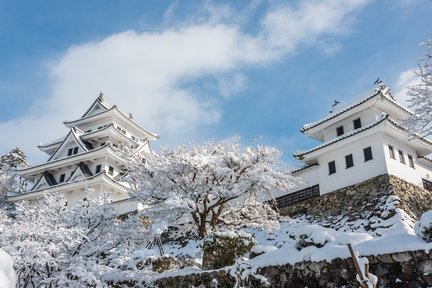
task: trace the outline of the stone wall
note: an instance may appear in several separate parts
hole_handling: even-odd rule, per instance
[[[390,175],[390,183],[394,194],[400,198],[401,202],[401,209],[412,215],[415,219],[419,219],[422,213],[432,209],[432,192],[415,185],[407,182],[397,177]]]
[[[309,217],[318,217],[322,218],[338,216],[346,216],[351,220],[370,218],[372,216],[380,216],[385,212],[382,208],[389,196],[393,195],[398,196],[400,200],[396,207],[403,209],[414,219],[418,219],[424,212],[432,209],[432,192],[426,190],[418,186],[412,184],[392,175],[385,174],[373,178],[358,184],[343,188],[310,200],[308,200],[286,207],[280,209],[281,214],[293,217],[303,214]]]
[[[359,287],[359,283],[355,281],[355,271],[353,263],[351,259],[343,259],[337,258],[330,262],[303,262],[292,265],[290,264],[265,267],[258,270],[258,273],[265,276],[271,282],[271,287],[278,288],[291,287],[289,288],[340,287]],[[424,251],[414,251],[410,252],[397,253],[374,256],[367,256],[370,263],[370,272],[374,274],[378,277],[378,287],[414,287],[419,288],[432,286],[432,253],[427,253]],[[219,283],[218,287],[233,287],[235,279],[223,270],[197,274],[167,278],[158,280],[156,284],[160,287],[198,287],[216,287],[211,283],[213,279],[217,279]],[[263,287],[258,284],[251,282],[245,287]]]

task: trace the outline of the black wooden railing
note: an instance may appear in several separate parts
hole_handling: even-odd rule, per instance
[[[320,195],[319,185],[315,185],[289,194],[287,195],[276,198],[276,204],[278,208],[282,208],[302,201],[316,197]]]

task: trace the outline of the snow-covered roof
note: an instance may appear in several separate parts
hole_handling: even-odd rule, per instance
[[[160,137],[157,134],[149,131],[144,128],[139,124],[129,117],[120,111],[116,105],[115,105],[108,109],[97,114],[93,114],[85,117],[70,121],[64,121],[63,123],[68,127],[74,126],[78,126],[89,122],[94,121],[99,118],[114,116],[119,116],[120,119],[130,124],[138,130],[143,132],[149,140],[154,140]]]
[[[380,123],[387,122],[391,124],[396,128],[402,132],[406,132],[406,129],[396,122],[390,118],[388,114],[383,113],[375,122],[339,136],[321,144],[309,150],[293,154],[296,159],[301,160],[305,157],[304,156],[311,153],[324,148],[341,141],[363,132],[372,128],[380,124]],[[432,146],[432,142],[431,142],[424,138],[416,138],[415,141],[419,141],[424,143],[428,145],[428,146]]]
[[[17,171],[18,175],[25,177],[28,175],[33,175],[39,173],[45,169],[49,168],[53,169],[74,163],[86,160],[93,157],[100,157],[106,153],[110,153],[115,159],[119,161],[123,161],[122,158],[118,157],[112,147],[107,143],[104,145],[89,151],[81,153],[58,159],[38,165],[18,170]]]
[[[104,100],[103,95],[101,92],[100,94],[95,100],[92,104],[83,115],[81,118],[84,118],[89,115],[89,114],[92,110],[92,109],[96,107],[100,107],[104,109],[104,110],[108,110],[113,107],[110,105]]]
[[[77,189],[72,187],[72,186],[76,187],[78,185],[83,185],[87,186],[96,183],[100,180],[102,180],[106,183],[110,185],[114,185],[118,189],[120,189],[125,192],[128,191],[126,187],[117,181],[108,176],[105,171],[102,170],[101,172],[89,177],[81,179],[71,182],[65,182],[59,183],[53,186],[46,187],[36,190],[14,195],[8,196],[8,200],[13,202],[18,201],[37,198],[43,196],[43,193],[47,192],[50,190],[57,192],[62,192],[67,191],[70,189]],[[96,181],[93,183],[92,181]]]
[[[381,97],[397,107],[407,113],[412,114],[412,112],[398,103],[394,98],[391,93],[390,89],[384,85],[383,85],[378,88],[373,89],[368,91],[364,93],[360,96],[351,101],[344,103],[346,104],[339,105],[326,117],[317,121],[307,124],[302,127],[300,131],[304,133],[305,132],[315,127],[339,116],[340,115],[345,113],[376,97],[380,96]]]
[[[304,166],[295,170],[291,171],[291,174],[295,174],[301,172],[310,168],[319,166],[319,164],[318,163],[314,163],[314,164]]]

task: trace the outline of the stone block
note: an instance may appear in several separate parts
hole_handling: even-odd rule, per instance
[[[397,262],[409,262],[412,258],[410,254],[406,252],[402,252],[400,253],[396,253],[392,255],[393,260]]]
[[[432,274],[432,261],[429,259],[425,260],[424,260],[418,264],[418,268],[419,272],[423,274],[423,275],[427,275]]]

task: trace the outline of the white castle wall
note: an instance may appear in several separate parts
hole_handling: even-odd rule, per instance
[[[329,151],[321,156],[318,161],[319,163],[319,171],[320,193],[325,194],[344,187],[358,183],[379,175],[386,173],[386,162],[384,154],[381,134],[368,137],[367,139],[361,139],[355,142],[350,142],[346,145],[334,150]],[[373,159],[365,162],[364,159],[363,149],[370,146],[372,150]],[[353,155],[354,166],[347,169],[345,162],[345,156],[350,154]],[[328,162],[336,161],[336,173],[329,175]]]

